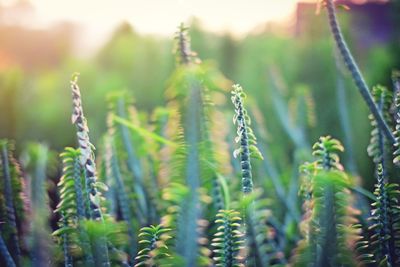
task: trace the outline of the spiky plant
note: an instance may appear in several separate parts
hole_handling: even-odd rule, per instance
[[[144,266],[170,266],[167,262],[171,256],[169,250],[167,243],[171,237],[167,234],[172,230],[161,225],[156,226],[152,225],[148,227],[144,227],[140,229],[139,238],[139,244],[141,248],[138,253],[135,259],[136,262],[135,267]]]
[[[110,266],[121,266],[125,267],[129,266],[128,260],[130,255],[123,251],[122,249],[128,246],[127,224],[123,222],[118,222],[113,218],[104,213],[104,222],[97,221],[93,220],[84,220],[82,223],[82,228],[86,233],[89,237],[90,242],[92,249],[95,262],[95,266],[98,266],[97,262],[101,262],[103,258],[97,253],[101,252],[101,247],[99,247],[99,242],[103,242],[105,239],[107,250],[108,248],[109,262]]]
[[[313,256],[315,247],[310,243],[316,238],[312,222],[313,218],[313,208],[314,204],[312,196],[313,178],[316,174],[316,167],[314,163],[310,163],[306,162],[299,168],[301,184],[300,185],[299,194],[302,198],[303,215],[302,220],[299,225],[299,230],[303,238],[298,242],[297,246],[294,250],[293,256],[291,260],[294,267],[295,266],[301,266],[305,265],[309,258],[315,257]]]
[[[125,124],[119,123],[115,120],[116,115],[119,119],[131,121],[139,121],[135,118],[132,119],[132,113],[131,98],[127,92],[121,91],[108,96],[110,109],[108,123],[108,127],[112,132],[114,145],[116,152],[120,151],[119,156],[123,161],[125,163],[133,182],[133,189],[137,200],[136,204],[140,215],[139,219],[142,225],[151,223],[156,221],[156,211],[154,206],[150,199],[148,187],[146,187],[145,174],[143,168],[142,159],[139,157],[138,152],[140,146],[143,146],[143,140],[136,140],[134,139],[130,130]],[[136,146],[132,143],[136,141]]]
[[[100,205],[101,195],[97,188],[101,185],[97,181],[96,167],[93,149],[95,148],[91,143],[89,137],[89,130],[86,119],[83,113],[83,110],[80,89],[77,83],[78,79],[78,75],[74,74],[71,81],[72,99],[73,104],[72,123],[75,124],[77,132],[77,137],[80,150],[80,163],[84,171],[85,183],[85,193],[89,206],[89,211],[90,219],[101,222],[104,221]],[[102,266],[110,266],[107,243],[106,237],[98,237],[95,241],[94,249],[96,254],[95,259],[95,263]]]
[[[180,209],[180,226],[176,230],[176,250],[186,261],[186,266],[196,265],[196,261],[201,258],[202,247],[198,242],[205,239],[202,235],[205,229],[202,223],[202,218],[212,218],[217,209],[222,207],[224,203],[219,183],[214,151],[211,140],[209,120],[210,112],[210,99],[208,95],[213,92],[221,89],[213,83],[209,77],[210,69],[196,58],[190,47],[190,42],[186,28],[181,25],[176,37],[176,50],[178,65],[171,79],[170,86],[167,90],[167,95],[172,112],[169,126],[174,128],[174,136],[178,145],[177,149],[173,153],[174,155],[171,164],[173,168],[171,181],[187,185],[191,192],[183,204],[185,208]],[[212,196],[212,209],[205,209],[200,205],[204,187],[205,194]],[[203,226],[198,228],[199,223]]]
[[[103,144],[100,149],[100,155],[98,162],[99,177],[103,179],[101,180],[107,185],[108,189],[104,193],[105,203],[105,207],[109,215],[115,218],[119,217],[118,216],[118,209],[117,190],[115,182],[112,175],[112,171],[107,165],[107,134],[102,139]]]
[[[85,200],[83,194],[83,185],[82,187],[83,179],[83,171],[79,162],[80,156],[79,150],[70,147],[66,147],[63,153],[60,154],[63,164],[63,174],[58,184],[59,187],[60,197],[61,200],[56,211],[60,211],[65,209],[65,212],[73,212],[70,217],[76,217],[79,219],[89,218],[89,210],[86,209]]]
[[[394,95],[398,92],[400,91],[400,71],[396,70],[392,72],[392,78],[394,90],[393,89]]]
[[[73,265],[73,257],[71,251],[71,240],[69,231],[73,231],[71,230],[73,229],[68,226],[68,219],[62,211],[59,224],[60,229],[63,229],[63,232],[60,234],[63,252],[64,260],[64,266],[67,267],[72,267]]]
[[[173,256],[173,262],[176,264],[183,265],[187,264],[185,258],[181,254],[179,248],[182,244],[177,244],[177,240],[183,240],[185,232],[183,231],[179,231],[180,228],[184,228],[187,221],[185,211],[191,207],[187,201],[188,197],[191,193],[188,187],[180,183],[173,183],[163,190],[162,197],[166,204],[166,213],[161,220],[162,225],[170,229],[175,236],[171,243],[171,245],[176,247],[171,247],[171,253]],[[210,262],[209,256],[210,252],[206,245],[207,239],[203,238],[204,234],[204,228],[207,227],[207,221],[198,219],[195,225],[197,233],[199,237],[195,242],[198,250],[194,256],[196,257],[196,266],[208,266]],[[204,192],[199,192],[200,201],[200,205],[205,205],[207,197],[204,196]]]
[[[244,107],[244,99],[246,96],[241,86],[239,85],[234,85],[233,87],[231,100],[234,105],[235,109],[235,114],[233,118],[233,122],[237,125],[237,136],[234,140],[240,144],[239,148],[234,151],[234,157],[240,156],[242,177],[242,192],[245,194],[251,193],[253,189],[252,169],[251,164],[250,157],[262,158],[261,154],[256,146],[256,138],[250,126],[251,120],[247,113],[246,109]]]
[[[320,0],[325,4],[327,8],[329,20],[330,29],[339,51],[343,59],[346,66],[350,72],[355,83],[359,91],[371,112],[377,123],[382,130],[387,139],[393,144],[395,143],[395,138],[390,128],[383,117],[374,101],[367,84],[360,70],[349,49],[341,31],[338,21],[335,8],[334,0]]]
[[[307,152],[310,150],[310,145],[306,137],[307,137],[305,129],[304,130],[305,124],[303,126],[301,121],[297,120],[293,123],[293,114],[289,114],[290,106],[286,101],[283,96],[283,92],[287,91],[287,85],[285,85],[284,80],[280,71],[276,66],[273,65],[269,67],[267,74],[268,74],[269,87],[271,91],[270,93],[276,114],[279,118],[279,122],[283,128],[298,150],[301,151],[303,150]],[[308,121],[312,122],[313,118],[312,111],[312,102],[311,97],[309,100],[305,99],[306,103]],[[304,107],[300,103],[299,108]]]
[[[367,150],[370,157],[372,157],[374,164],[382,164],[384,171],[388,170],[387,169],[387,156],[384,152],[388,149],[388,145],[383,133],[383,131],[379,128],[377,122],[371,114],[370,116],[371,124],[373,128],[371,132],[371,138],[370,143]],[[382,86],[378,85],[378,86],[373,87],[373,93],[374,100],[380,112],[383,116],[388,125],[392,125],[392,115],[390,114],[390,110],[392,103],[392,93],[386,88]]]
[[[152,153],[150,157],[154,167],[152,174],[153,174],[153,183],[158,186],[162,185],[167,179],[167,172],[168,170],[166,165],[168,164],[165,156],[168,152],[169,146],[163,143],[155,142],[153,148]],[[171,115],[170,110],[164,107],[157,107],[153,112],[151,117],[151,121],[153,128],[153,132],[165,138],[167,129],[167,124]]]
[[[303,188],[310,191],[306,194],[310,199],[307,206],[306,214],[310,214],[305,219],[307,223],[304,233],[304,239],[300,242],[293,259],[293,266],[355,266],[354,258],[353,260],[350,246],[353,233],[351,229],[351,224],[353,220],[351,211],[349,208],[351,198],[349,189],[351,185],[351,181],[348,175],[344,173],[337,153],[343,151],[343,148],[339,141],[328,136],[320,138],[318,142],[313,146],[314,151],[313,153],[317,158],[314,163],[303,168],[308,176],[305,181],[308,185],[303,186]]]
[[[131,207],[129,204],[131,202],[126,191],[122,176],[119,165],[115,146],[113,132],[111,127],[109,130],[109,135],[107,138],[107,152],[106,165],[108,176],[112,179],[116,186],[117,195],[117,199],[118,205],[121,211],[121,215],[122,219],[126,222],[128,226],[129,242],[129,247],[128,251],[131,256],[135,255],[137,250],[136,244],[136,240],[134,232],[135,226],[134,216],[132,212]]]
[[[84,179],[83,170],[80,164],[80,153],[78,149],[67,147],[60,155],[63,162],[63,174],[58,184],[58,189],[60,196],[60,200],[55,211],[60,214],[59,228],[53,232],[53,236],[58,237],[63,251],[65,266],[72,266],[76,257],[77,251],[80,250],[83,252],[83,263],[88,266],[94,266],[94,259],[89,238],[82,226],[83,221],[89,218],[88,200],[84,196],[83,192],[84,186]]]
[[[180,183],[171,183],[168,187],[164,189],[162,193],[162,197],[164,202],[169,203],[166,207],[166,215],[163,216],[162,220],[162,224],[169,228],[174,229],[178,228],[178,221],[181,217],[180,213],[181,209],[185,208],[185,203],[184,201],[187,197],[190,191],[186,186]]]
[[[400,218],[399,214],[400,208],[398,201],[400,192],[398,184],[389,183],[387,167],[388,163],[386,160],[387,155],[386,152],[390,146],[386,145],[381,129],[373,125],[371,144],[368,151],[376,166],[376,176],[377,180],[374,193],[376,200],[371,205],[372,209],[370,218],[371,224],[369,228],[361,234],[361,238],[358,244],[358,249],[361,261],[365,264],[373,264],[381,266],[397,266],[400,262],[400,242],[399,238],[400,234]],[[374,90],[377,104],[381,111],[387,121],[391,121],[391,117],[389,111],[391,105],[392,97],[391,93],[384,87],[376,87]],[[398,93],[395,89],[395,101],[397,104],[398,98]],[[395,105],[396,113],[399,105]],[[397,134],[395,131],[396,141],[398,141]],[[398,117],[396,115],[396,129]],[[397,162],[395,156],[395,164]]]
[[[80,163],[80,150],[67,147],[61,155],[63,163],[63,174],[58,184],[58,191],[60,196],[60,200],[55,211],[60,217],[58,225],[60,227],[52,233],[58,242],[63,252],[63,258],[64,266],[73,266],[77,265],[90,266],[94,266],[103,260],[103,256],[98,255],[102,248],[98,243],[105,241],[110,257],[111,264],[118,264],[122,266],[126,266],[126,254],[115,247],[118,246],[126,246],[124,225],[116,222],[105,213],[104,216],[104,221],[96,221],[90,218],[89,213],[89,201],[84,193],[85,191],[85,179],[83,169]],[[105,185],[100,182],[96,182],[96,187],[100,190],[104,190]]]
[[[23,210],[22,210],[24,200],[22,198],[22,184],[23,182],[19,172],[19,166],[12,157],[13,145],[9,141],[4,139],[5,140],[0,140],[0,166],[2,182],[0,183],[0,187],[2,195],[2,199],[0,199],[1,218],[0,220],[7,225],[2,229],[3,238],[10,249],[12,258],[16,266],[20,266],[21,262],[21,253],[19,236],[17,224],[17,218],[22,223]]]
[[[344,148],[338,139],[334,139],[330,136],[322,136],[313,146],[313,154],[317,159],[315,162],[317,168],[322,169],[327,171],[334,170],[343,170],[343,166],[340,163],[340,159],[338,153],[344,151]]]
[[[51,244],[51,238],[49,226],[50,211],[49,208],[47,188],[48,184],[48,172],[50,168],[52,160],[51,154],[47,145],[36,143],[30,143],[27,147],[22,158],[22,165],[26,173],[27,186],[29,189],[28,197],[30,198],[31,208],[33,212],[31,213],[30,222],[29,248],[32,261],[32,266],[50,266],[52,261],[51,257],[53,250]]]
[[[279,223],[273,216],[272,211],[269,209],[268,200],[262,197],[262,191],[258,189],[252,193],[247,195],[239,202],[239,206],[234,209],[243,210],[243,222],[246,233],[244,240],[246,243],[244,254],[242,255],[245,259],[243,263],[247,266],[280,266],[286,263],[286,261],[278,240],[282,234]]]
[[[183,65],[188,65],[194,63],[195,61],[199,61],[195,52],[191,50],[190,40],[188,36],[188,32],[189,28],[184,25],[184,23],[181,23],[177,32],[175,36],[175,51],[177,62]]]
[[[393,117],[393,123],[395,124],[399,118],[399,114],[397,114],[396,103],[396,99],[398,96],[399,91],[400,93],[400,71],[396,70],[392,72],[393,94],[393,98],[391,110],[394,116]],[[394,135],[396,134],[394,133],[393,133]]]
[[[284,96],[287,92],[287,87],[280,71],[276,66],[271,65],[267,71],[268,76],[270,95],[272,97],[273,107],[282,127],[296,148],[293,154],[294,165],[297,165],[310,157],[310,146],[307,137],[307,129],[315,124],[314,103],[311,92],[307,86],[300,86],[295,90],[296,96],[289,100],[289,104],[285,102]],[[284,183],[279,175],[277,163],[271,154],[271,149],[274,143],[270,143],[271,148],[266,149],[268,137],[263,133],[263,127],[265,132],[265,123],[262,119],[262,115],[253,104],[249,110],[253,115],[256,120],[252,127],[257,137],[262,137],[258,146],[264,158],[261,164],[263,165],[275,188],[276,194],[285,205],[290,212],[285,219],[285,225],[292,225],[299,222],[301,217],[298,202],[298,198],[295,193],[298,188],[298,179],[297,170],[294,171],[290,181],[289,192],[285,192]],[[280,212],[285,211],[280,208]],[[263,107],[259,106],[260,110]]]
[[[240,213],[236,211],[232,210],[220,210],[216,217],[217,218],[215,222],[218,226],[217,231],[211,245],[214,247],[214,261],[216,266],[221,267],[235,267],[244,266],[242,262],[244,260],[241,257],[240,253],[243,248],[243,234],[241,231],[241,222]]]
[[[17,266],[14,261],[10,253],[2,236],[2,233],[0,229],[0,254],[4,260],[6,265],[4,266],[9,267],[15,267]]]
[[[304,85],[299,85],[301,86],[296,87],[295,95],[290,99],[288,104],[292,121],[301,129],[304,131],[306,127],[315,127],[316,123],[315,104],[310,88]]]
[[[343,138],[343,142],[347,152],[345,156],[346,157],[348,172],[354,175],[358,173],[357,166],[355,159],[352,130],[353,128],[351,124],[350,117],[350,104],[349,106],[350,99],[347,98],[347,89],[345,81],[345,68],[343,64],[340,60],[340,56],[338,50],[334,48],[334,57],[336,68],[336,102],[338,113],[340,120],[340,125],[344,136]]]
[[[186,183],[192,188],[197,187],[205,187],[209,193],[213,198],[214,211],[217,212],[223,205],[220,186],[217,178],[217,174],[216,154],[212,140],[211,134],[212,122],[210,118],[215,112],[211,107],[213,106],[211,97],[218,91],[223,91],[224,83],[224,77],[213,68],[203,63],[196,57],[196,53],[191,50],[190,39],[188,35],[188,30],[182,23],[176,35],[176,53],[178,65],[175,72],[172,76],[170,86],[167,91],[167,96],[171,106],[175,113],[179,131],[174,133],[183,138],[180,140],[184,145],[182,151],[186,156],[186,172],[190,171],[192,175],[187,174]],[[198,168],[198,177],[192,173],[193,168]]]
[[[378,163],[376,173],[377,181],[374,194],[376,197],[376,201],[370,205],[372,206],[370,221],[371,219],[371,225],[369,228],[369,232],[364,233],[357,245],[358,245],[358,250],[361,254],[360,259],[365,264],[371,264],[374,266],[380,266],[387,267],[398,266],[400,263],[400,206],[398,201],[400,194],[399,185],[397,184],[389,183],[384,175],[382,164]]]
[[[272,228],[268,226],[270,212],[262,201],[258,199],[259,195],[253,193],[253,187],[251,158],[264,159],[257,147],[257,143],[256,138],[251,127],[251,120],[244,105],[244,100],[246,96],[242,88],[238,85],[234,85],[231,99],[235,109],[235,113],[233,119],[234,124],[237,126],[237,136],[234,140],[240,145],[234,152],[235,157],[240,156],[241,171],[243,199],[241,205],[243,210],[243,214],[246,231],[246,240],[249,250],[247,263],[251,265],[269,266],[277,263],[281,263],[282,258],[279,254],[279,249],[271,238],[267,233],[273,232]]]
[[[393,154],[394,158],[393,157],[393,162],[398,168],[400,165],[400,90],[396,90],[395,93],[394,99],[395,109],[395,129],[394,134],[396,142],[394,144],[394,150]]]
[[[97,181],[96,173],[96,169],[93,149],[95,149],[89,138],[89,130],[86,119],[83,113],[82,103],[80,89],[77,83],[78,81],[78,75],[74,74],[71,81],[72,99],[73,104],[72,123],[76,126],[78,143],[80,150],[80,162],[84,170],[85,176],[85,186],[90,205],[89,206],[89,214],[91,219],[98,220],[102,220],[102,214],[101,209],[99,205],[99,198],[100,196],[97,189],[95,185]]]

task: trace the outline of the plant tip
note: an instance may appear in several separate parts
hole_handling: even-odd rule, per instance
[[[71,81],[75,83],[77,83],[80,73],[78,72],[74,72],[71,77]]]

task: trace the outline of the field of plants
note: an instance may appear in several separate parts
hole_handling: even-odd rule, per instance
[[[400,266],[400,188],[398,181],[400,162],[400,72],[391,68],[399,62],[394,59],[399,48],[368,53],[367,60],[349,48],[347,23],[352,11],[329,0],[322,0],[318,7],[320,15],[311,14],[318,22],[327,25],[320,41],[312,34],[311,41],[299,38],[296,44],[284,37],[248,36],[242,53],[237,56],[238,44],[228,37],[217,40],[222,43],[222,50],[208,49],[217,38],[211,34],[201,34],[198,28],[180,25],[173,40],[173,48],[159,40],[142,40],[134,55],[122,48],[138,40],[124,24],[95,59],[104,67],[92,68],[80,62],[68,83],[66,74],[48,70],[37,79],[27,78],[29,86],[42,87],[46,95],[36,94],[31,103],[24,100],[23,72],[17,69],[0,69],[0,110],[8,123],[2,122],[0,145],[0,267],[97,266],[224,266],[286,266],[301,267]],[[158,45],[168,48],[149,55],[143,55],[144,48]],[[62,71],[75,67],[75,60],[67,60]],[[129,76],[136,72],[131,80],[121,80],[119,75]],[[202,60],[202,52],[217,61]],[[49,90],[61,81],[66,83],[53,91]],[[357,58],[368,65],[360,70]],[[129,87],[136,82],[141,94]],[[173,57],[165,56],[169,50],[173,50]],[[14,111],[18,105],[26,109]],[[367,81],[378,82],[370,87]]]

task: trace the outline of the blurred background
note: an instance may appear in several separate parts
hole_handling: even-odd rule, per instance
[[[61,0],[2,0],[0,4],[0,138],[11,138],[22,144],[30,140],[45,142],[60,152],[62,147],[75,144],[74,128],[70,123],[71,104],[69,82],[72,72],[79,72],[84,105],[94,144],[106,129],[106,95],[113,90],[127,89],[132,92],[138,110],[151,112],[156,106],[164,106],[164,91],[175,65],[173,50],[173,35],[181,21],[189,26],[193,50],[198,52],[200,58],[217,66],[227,78],[242,85],[263,117],[267,132],[263,138],[267,139],[272,156],[288,154],[296,147],[289,139],[285,126],[296,116],[295,101],[304,93],[310,94],[312,102],[297,105],[313,106],[313,120],[304,130],[311,145],[321,135],[328,134],[345,141],[348,161],[360,174],[372,173],[366,150],[370,134],[368,111],[347,73],[341,74],[341,67],[336,65],[334,47],[327,23],[325,9],[316,15],[316,1],[276,0],[198,1],[194,0],[103,0],[99,1]],[[370,86],[380,84],[391,87],[391,70],[400,68],[400,1],[347,0],[338,2],[347,6],[349,10],[339,8],[338,12],[345,36]],[[282,122],[282,111],[287,111],[289,120]],[[343,109],[343,98],[348,109]]]

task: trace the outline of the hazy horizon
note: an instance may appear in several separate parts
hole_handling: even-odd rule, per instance
[[[287,21],[293,13],[297,2],[307,2],[307,0],[256,0],[248,1],[240,0],[236,1],[220,0],[216,1],[210,0],[199,1],[195,0],[117,0],[113,1],[107,0],[96,1],[95,6],[92,0],[83,1],[77,0],[56,0],[52,1],[44,0],[21,1],[22,2],[29,2],[33,8],[30,12],[30,17],[9,15],[14,23],[19,23],[28,27],[48,28],[61,22],[69,22],[78,26],[78,40],[80,48],[89,51],[97,47],[111,36],[114,29],[123,22],[128,22],[139,34],[152,34],[166,36],[171,36],[181,22],[187,22],[194,17],[200,20],[205,30],[216,32],[229,32],[237,36],[241,36],[262,24],[274,21],[278,22]],[[19,0],[2,1],[3,5],[10,6],[14,5]]]

